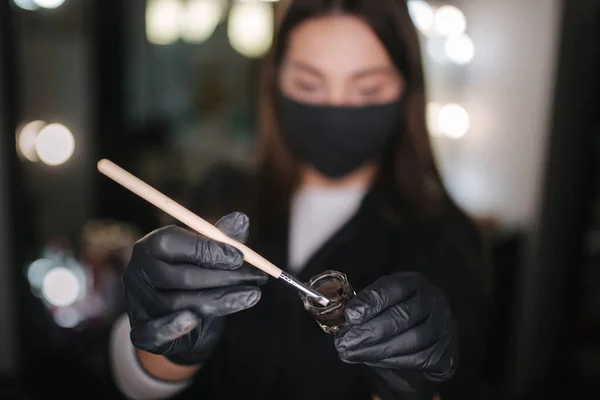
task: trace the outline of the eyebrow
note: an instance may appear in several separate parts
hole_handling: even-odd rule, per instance
[[[324,78],[325,74],[317,68],[303,62],[299,61],[293,61],[293,60],[289,62],[289,65],[296,69],[303,70],[303,71],[319,77]]]
[[[387,66],[377,66],[375,67],[370,67],[359,71],[352,74],[352,79],[359,79],[368,76],[372,75],[385,74],[390,74],[394,72],[394,68]],[[294,68],[299,69],[316,76],[324,79],[325,75],[322,71],[315,67],[303,62],[299,61],[290,61],[289,65]]]
[[[393,74],[395,70],[393,67],[385,66],[378,66],[376,67],[372,67],[364,69],[353,74],[352,77],[353,79],[357,79],[373,75],[384,75]]]

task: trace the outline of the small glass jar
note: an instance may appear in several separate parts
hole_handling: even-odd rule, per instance
[[[305,295],[301,295],[305,308],[315,319],[320,327],[327,333],[336,334],[345,328],[347,325],[344,313],[348,302],[356,295],[348,280],[346,275],[340,272],[329,270],[315,276],[309,280],[308,285],[310,288],[323,295],[330,300],[329,305],[323,306],[311,298]]]

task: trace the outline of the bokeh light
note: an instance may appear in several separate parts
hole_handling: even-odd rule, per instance
[[[57,325],[64,328],[73,328],[77,326],[83,319],[81,312],[74,308],[70,307],[62,307],[58,309],[52,314]]]
[[[456,7],[448,5],[445,5],[436,10],[434,18],[434,26],[437,33],[443,36],[452,36],[459,35],[465,32],[467,25],[466,18],[462,11]]]
[[[231,46],[237,51],[243,55],[250,58],[258,58],[264,56],[269,50],[272,44],[274,29],[274,13],[271,4],[260,2],[235,2],[229,14],[228,27],[228,36]]]
[[[73,304],[79,297],[81,290],[81,284],[74,273],[68,269],[63,267],[54,267],[44,277],[42,285],[42,293],[45,300],[51,305],[59,307],[67,307]]]
[[[38,259],[31,263],[27,269],[27,277],[28,281],[32,288],[36,290],[40,290],[42,286],[45,275],[57,264],[53,260],[45,259]]]
[[[471,38],[464,34],[456,36],[453,36],[447,39],[444,46],[444,50],[447,58],[454,63],[461,65],[469,64],[473,60],[475,53],[475,46]]]
[[[39,6],[32,0],[13,0],[13,3],[18,7],[25,10],[32,11],[39,9]]]
[[[54,123],[46,126],[39,132],[35,144],[36,151],[39,158],[43,163],[52,166],[56,166],[64,163],[70,159],[74,152],[75,146],[75,141],[73,135],[69,129],[62,124]]]
[[[66,0],[34,0],[34,2],[37,6],[48,9],[54,9],[59,7],[63,5],[65,1]]]
[[[450,103],[441,107],[438,114],[438,126],[441,134],[453,139],[459,139],[465,136],[470,127],[470,117],[465,108],[458,104],[454,103]]]
[[[442,104],[435,102],[428,102],[426,110],[426,120],[429,133],[433,136],[441,136],[441,131],[439,125],[439,121],[438,119],[439,113],[442,107]]]
[[[428,34],[431,30],[433,26],[434,22],[434,11],[432,7],[425,1],[421,0],[409,0],[407,5],[412,20],[414,25],[420,32],[424,34]]]
[[[39,134],[46,124],[44,121],[36,120],[25,124],[17,134],[16,142],[18,154],[31,162],[35,162],[40,161],[36,151],[36,141]]]
[[[221,19],[223,12],[224,5],[222,0],[190,0],[186,7],[181,7],[180,24],[180,35],[183,40],[192,43],[201,43],[208,39],[214,32]]]
[[[148,42],[158,45],[166,45],[171,44],[177,41],[179,37],[179,20],[181,13],[181,6],[178,0],[148,0],[146,11],[146,34]]]

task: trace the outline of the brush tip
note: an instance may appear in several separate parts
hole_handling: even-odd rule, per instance
[[[318,298],[318,302],[323,306],[328,306],[330,302],[330,300],[323,296],[322,296]]]

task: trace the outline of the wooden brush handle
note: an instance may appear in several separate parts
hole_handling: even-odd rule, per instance
[[[245,261],[275,278],[279,280],[282,270],[245,245],[231,238],[222,232],[216,227],[144,182],[130,173],[109,160],[103,159],[97,163],[98,170],[103,174],[173,217],[197,232],[208,238],[231,245],[239,250],[243,253]]]

